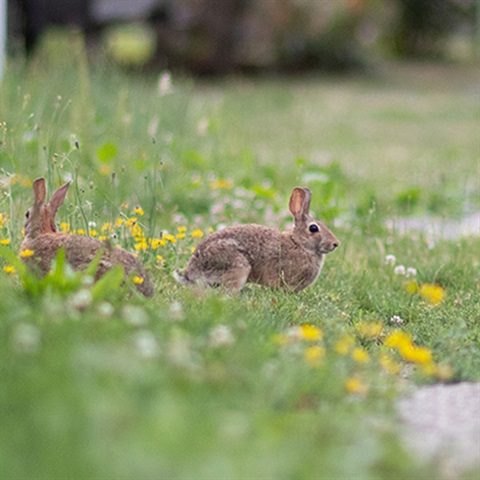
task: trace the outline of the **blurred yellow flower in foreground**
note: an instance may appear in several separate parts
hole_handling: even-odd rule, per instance
[[[26,249],[20,252],[20,256],[23,258],[27,258],[32,256],[34,253],[34,251],[29,249]]]
[[[441,286],[433,284],[425,283],[420,286],[418,292],[421,297],[430,304],[435,306],[440,304],[444,300],[445,294],[445,290]]]
[[[337,353],[341,355],[345,355],[349,353],[355,343],[355,340],[353,336],[349,334],[346,334],[336,343],[334,348]]]
[[[140,285],[144,283],[144,278],[138,276],[134,276],[133,278],[133,282],[138,285]]]
[[[370,359],[368,352],[364,349],[360,347],[355,347],[357,348],[354,348],[351,354],[352,357],[355,362],[362,363],[367,363]]]
[[[375,321],[369,322],[361,321],[355,325],[355,328],[361,337],[370,339],[374,339],[378,337],[382,334],[383,330],[383,326],[381,322]]]
[[[305,350],[304,355],[305,360],[310,366],[317,367],[320,365],[321,361],[325,356],[325,348],[317,345],[309,347]]]
[[[322,339],[323,337],[323,333],[320,328],[314,326],[309,324],[302,324],[299,328],[300,337],[305,340],[312,341],[317,341]]]
[[[10,244],[10,240],[8,239],[1,239],[0,241],[0,245],[8,245]]]
[[[361,395],[365,395],[368,391],[368,386],[363,383],[359,378],[355,377],[349,377],[346,382],[345,387],[348,393],[356,394]]]
[[[14,266],[12,265],[6,265],[3,267],[3,271],[8,274],[12,274],[16,272],[16,270]]]

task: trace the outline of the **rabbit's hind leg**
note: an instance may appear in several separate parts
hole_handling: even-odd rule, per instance
[[[232,293],[237,293],[243,288],[247,281],[252,268],[248,261],[241,253],[237,253],[231,264],[232,265],[221,274],[221,284],[223,288]]]

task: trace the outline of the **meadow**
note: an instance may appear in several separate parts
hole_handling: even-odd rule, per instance
[[[237,78],[195,81],[168,73],[142,75],[123,71],[106,61],[90,66],[79,42],[51,52],[47,49],[29,66],[11,61],[1,87],[0,106],[0,356],[0,475],[6,479],[190,479],[378,479],[437,478],[436,465],[424,464],[407,452],[400,440],[395,400],[419,384],[480,380],[480,238],[473,236],[446,240],[423,231],[402,232],[397,223],[404,217],[452,219],[480,210],[478,69],[472,67],[440,66],[391,66],[362,77],[330,77],[326,76]],[[218,290],[189,290],[174,282],[172,271],[184,268],[194,247],[209,232],[234,223],[253,222],[288,228],[288,198],[294,186],[307,186],[313,191],[312,211],[335,232],[342,245],[328,258],[317,283],[296,295],[249,284],[237,297]],[[57,218],[60,230],[107,239],[133,252],[144,262],[155,285],[156,297],[146,300],[113,275],[94,287],[87,273],[73,273],[60,257],[43,280],[30,275],[18,258],[25,210],[32,205],[32,180],[44,175],[50,193],[68,180],[73,184]]]

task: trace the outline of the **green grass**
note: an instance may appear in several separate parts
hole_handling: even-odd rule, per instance
[[[400,444],[394,402],[408,384],[480,379],[479,238],[434,241],[420,232],[404,236],[386,227],[387,221],[412,214],[452,217],[479,210],[478,143],[478,94],[468,82],[475,72],[443,69],[457,81],[434,81],[419,69],[415,78],[397,71],[370,78],[229,79],[215,82],[197,82],[173,76],[173,92],[159,96],[158,77],[124,74],[106,63],[88,68],[80,44],[61,52],[45,49],[40,60],[26,68],[11,62],[0,93],[1,128],[1,239],[1,267],[16,265],[17,273],[0,272],[0,473],[5,479],[209,478],[297,478],[388,479],[436,477],[435,465],[423,465],[408,455]],[[312,209],[329,224],[343,245],[329,257],[317,283],[296,295],[249,285],[235,298],[218,291],[200,292],[187,290],[174,283],[172,270],[184,267],[198,238],[191,233],[229,223],[254,221],[283,227],[290,221],[286,207],[292,186],[305,185],[313,190]],[[122,289],[113,292],[105,282],[84,300],[91,288],[83,274],[72,276],[59,260],[55,274],[40,281],[27,274],[11,255],[19,249],[24,212],[32,203],[31,181],[45,175],[51,192],[67,179],[75,180],[57,219],[76,230],[104,231],[124,247],[139,252],[156,286],[156,296],[150,301]],[[385,341],[396,328],[410,334],[415,345],[432,353],[437,372],[425,372],[421,362],[412,362]],[[446,296],[437,306],[405,288],[412,282],[384,263],[387,254],[396,256],[396,264],[416,268],[415,285],[436,284]],[[298,325],[312,324],[322,339],[298,338]],[[386,356],[410,376],[386,372],[381,360]],[[161,238],[163,231],[173,236],[153,250],[147,241]],[[363,332],[366,325],[381,327],[374,335]],[[342,354],[338,342],[354,342]],[[133,217],[140,227],[127,226]],[[149,248],[141,247],[141,232]]]

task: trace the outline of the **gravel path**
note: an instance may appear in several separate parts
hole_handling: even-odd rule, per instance
[[[422,459],[437,464],[446,479],[457,479],[464,473],[472,474],[471,478],[480,478],[480,383],[461,383],[450,385],[437,385],[418,388],[409,396],[400,400],[398,406],[401,418],[404,425],[404,439],[409,450]]]

